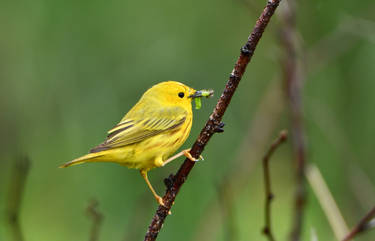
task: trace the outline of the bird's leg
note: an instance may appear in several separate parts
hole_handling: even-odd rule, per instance
[[[169,158],[165,161],[163,162],[163,166],[164,166],[170,162],[174,160],[183,155],[184,155],[184,151],[182,151]]]
[[[156,193],[148,179],[147,172],[148,171],[142,170],[140,172],[142,176],[146,182],[149,188],[157,201],[159,205],[165,206],[163,201],[162,197],[161,197],[158,195]]]
[[[165,161],[163,162],[163,166],[164,166],[170,162],[183,155],[189,159],[190,160],[194,162],[198,160],[194,158],[193,158],[190,153],[190,150],[192,149],[186,149],[184,150],[183,150],[175,155],[169,158]],[[200,159],[204,160],[203,156],[200,155]]]

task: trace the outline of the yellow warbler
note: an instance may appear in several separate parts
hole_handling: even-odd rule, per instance
[[[83,156],[66,163],[59,167],[66,167],[87,162],[114,162],[132,168],[140,169],[140,172],[159,204],[164,205],[161,197],[156,194],[147,177],[147,173],[150,169],[163,166],[175,159],[183,155],[193,161],[196,161],[190,154],[189,150],[184,150],[168,159],[186,140],[190,132],[192,124],[192,109],[191,100],[195,98],[199,98],[203,96],[209,97],[214,92],[205,90],[197,91],[181,83],[173,81],[167,81],[155,85],[146,91],[138,102],[122,119],[115,127],[108,131],[107,139],[101,144],[91,150],[89,154]]]

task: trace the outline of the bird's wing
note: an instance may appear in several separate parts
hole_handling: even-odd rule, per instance
[[[107,150],[132,144],[139,142],[163,132],[175,129],[182,125],[186,120],[188,114],[187,111],[180,107],[168,107],[160,110],[144,111],[141,113],[137,112],[126,115],[124,119],[112,129],[108,131],[108,135],[106,141],[91,150],[90,152],[97,152]],[[143,114],[146,112],[148,115]]]

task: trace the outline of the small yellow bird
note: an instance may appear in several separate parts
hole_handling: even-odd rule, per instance
[[[150,169],[163,166],[180,156],[184,155],[192,161],[197,161],[191,155],[188,149],[170,157],[186,140],[189,135],[192,124],[192,108],[191,101],[196,97],[199,101],[202,96],[208,97],[213,94],[213,90],[207,91],[208,90],[197,91],[181,83],[173,81],[166,81],[155,85],[146,91],[138,102],[122,119],[115,127],[108,131],[107,139],[101,144],[91,150],[89,154],[73,160],[62,165],[61,168],[88,162],[114,162],[132,168],[140,169],[141,174],[159,204],[164,205],[162,198],[157,195],[147,177],[147,173]]]

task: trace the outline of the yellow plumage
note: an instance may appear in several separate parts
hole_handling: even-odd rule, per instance
[[[195,97],[201,97],[202,93],[191,88],[181,83],[173,81],[169,81],[159,83],[146,91],[138,102],[123,118],[115,127],[108,131],[107,139],[101,144],[91,150],[90,153],[81,157],[66,163],[60,167],[66,167],[82,163],[91,162],[114,162],[132,168],[140,169],[142,175],[146,181],[158,202],[163,205],[162,199],[156,194],[148,180],[146,172],[153,168],[162,166],[171,161],[179,156],[184,155],[193,160],[189,152],[185,150],[171,158],[167,159],[186,141],[191,129],[193,115],[191,101]]]

